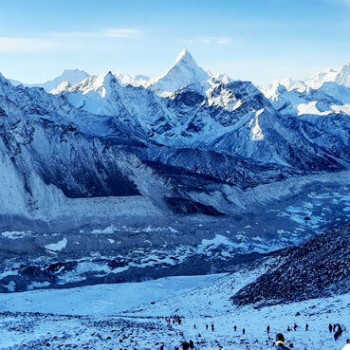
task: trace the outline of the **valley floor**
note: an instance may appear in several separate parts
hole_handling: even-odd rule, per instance
[[[163,343],[166,349],[174,349],[184,340],[193,340],[197,349],[253,349],[259,350],[272,348],[274,334],[281,331],[285,334],[288,344],[293,343],[296,349],[315,350],[324,349],[333,350],[342,349],[350,332],[346,331],[336,343],[328,329],[328,323],[339,323],[350,329],[350,295],[324,299],[316,299],[304,302],[255,309],[251,307],[234,307],[229,299],[235,292],[264,272],[264,266],[256,270],[242,272],[235,274],[186,277],[175,277],[137,283],[93,286],[73,289],[36,291],[0,295],[0,349],[108,349],[159,349]],[[289,325],[292,329],[295,322],[298,326],[297,331],[286,332]],[[271,328],[271,335],[266,332],[268,324]],[[176,320],[176,315],[181,317],[181,325]],[[310,331],[304,330],[307,323]],[[171,323],[166,321],[171,316]],[[236,324],[238,331],[233,331]]]

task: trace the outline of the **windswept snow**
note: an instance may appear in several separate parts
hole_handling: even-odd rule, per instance
[[[206,276],[170,277],[138,283],[128,283],[90,286],[78,288],[53,290],[38,290],[21,293],[5,294],[0,294],[1,311],[22,312],[33,312],[50,313],[74,315],[110,315],[138,307],[141,305],[161,300],[174,295],[182,294],[190,290],[207,285],[222,277],[224,275],[204,275]]]

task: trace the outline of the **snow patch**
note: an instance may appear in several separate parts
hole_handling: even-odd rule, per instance
[[[45,246],[46,249],[52,251],[61,251],[66,247],[68,242],[66,238],[61,239],[63,240],[56,242],[58,243],[54,243],[46,245]]]

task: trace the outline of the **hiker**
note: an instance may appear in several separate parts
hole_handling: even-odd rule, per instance
[[[215,328],[213,322],[211,325],[211,329],[214,333]]]
[[[276,336],[276,341],[274,345],[278,350],[291,350],[285,344],[285,339],[283,334],[281,333],[277,333]]]
[[[306,324],[305,329],[305,331],[309,331],[309,326],[310,325]]]
[[[243,335],[245,335],[246,331],[244,327],[242,331]]]
[[[182,349],[185,350],[189,350],[189,343],[187,341],[183,341],[181,345]]]
[[[234,326],[234,330],[236,333],[237,329],[237,326],[235,324]]]
[[[267,332],[269,335],[270,331],[270,325],[268,325],[267,328]]]
[[[343,348],[342,350],[350,350],[350,339],[347,339],[346,344]]]
[[[338,328],[334,335],[334,340],[337,341],[341,336],[343,331],[340,325],[338,325]]]
[[[295,331],[296,331],[298,327],[296,323],[294,323],[294,328],[293,326],[294,330]]]
[[[206,325],[206,329],[207,331],[209,327],[207,323]]]

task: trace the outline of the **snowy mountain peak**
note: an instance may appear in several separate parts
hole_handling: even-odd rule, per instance
[[[180,53],[177,57],[175,63],[176,64],[180,63],[181,62],[187,62],[189,63],[194,62],[196,64],[190,52],[186,49],[185,49],[180,52]]]
[[[91,76],[81,82],[73,87],[68,91],[80,91],[84,95],[90,92],[100,92],[101,96],[105,97],[108,91],[113,90],[115,87],[120,86],[117,79],[111,71],[109,71],[96,76]]]
[[[111,71],[109,71],[107,72],[102,74],[97,77],[97,81],[100,82],[105,85],[106,84],[110,84],[112,82],[116,82],[117,80],[116,78]]]
[[[307,85],[314,89],[318,89],[325,83],[329,82],[333,82],[343,86],[350,87],[350,63],[343,65],[339,70],[329,69],[319,72],[315,74],[309,79],[306,82]]]
[[[74,77],[78,76],[77,75],[85,76],[89,75],[86,72],[79,69],[65,69],[62,74],[61,76]]]
[[[54,79],[44,83],[29,85],[35,87],[40,87],[44,88],[47,92],[50,92],[56,90],[59,86],[61,84],[66,81],[67,82],[73,86],[77,84],[85,79],[89,77],[89,74],[84,71],[77,69],[65,69],[62,74]]]
[[[338,73],[337,73],[335,82],[339,84],[339,85],[343,85],[349,87],[350,87],[350,63],[343,66]]]
[[[209,77],[208,73],[200,67],[197,64],[190,52],[186,49],[185,49],[181,51],[181,52],[177,57],[174,65],[168,72],[168,73],[178,67],[182,67],[190,71],[193,73],[199,74],[199,76],[201,76],[206,79],[210,78]]]
[[[199,67],[188,50],[184,49],[178,56],[176,60],[174,65],[162,76],[153,80],[150,84],[150,86],[152,89],[161,93],[171,93],[176,91],[184,87],[190,87],[194,90],[202,92],[206,90],[209,87],[208,80],[210,77],[208,73],[203,69]]]

